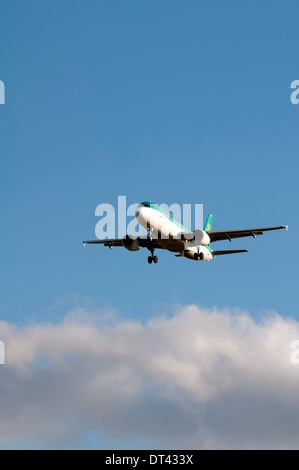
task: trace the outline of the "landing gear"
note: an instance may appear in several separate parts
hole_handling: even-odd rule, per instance
[[[196,261],[200,259],[201,261],[204,260],[204,255],[201,251],[201,253],[195,253],[194,256],[194,260],[196,260]]]
[[[148,257],[148,262],[150,265],[153,261],[156,265],[158,262],[158,257],[156,256],[154,256],[154,249],[152,246],[151,248],[147,248],[151,251],[151,256]]]
[[[150,265],[153,261],[156,265],[158,262],[158,257],[156,256],[149,256],[148,258],[148,262]]]

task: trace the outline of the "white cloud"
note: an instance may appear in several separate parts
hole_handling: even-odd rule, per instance
[[[34,324],[20,328],[7,322],[0,322],[0,337],[6,345],[6,365],[0,367],[0,445],[12,447],[22,440],[38,443],[44,447],[78,447],[85,433],[97,433],[103,439],[130,447],[137,447],[139,441],[159,448],[298,448],[297,424],[299,419],[299,366],[291,364],[291,342],[299,337],[299,322],[283,318],[276,314],[266,316],[259,322],[254,321],[246,312],[226,310],[207,310],[193,306],[180,308],[172,317],[161,317],[153,319],[146,324],[129,321],[110,321],[110,315],[93,316],[80,309],[67,315],[60,324]]]

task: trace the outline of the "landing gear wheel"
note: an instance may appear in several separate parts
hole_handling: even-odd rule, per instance
[[[157,264],[158,262],[158,258],[159,257],[155,256],[153,258],[154,263]]]
[[[151,264],[153,260],[153,259],[150,255],[148,258],[148,263]]]
[[[201,252],[199,256],[200,260],[203,260],[204,258],[204,254],[202,253]]]
[[[194,255],[194,259],[197,261],[199,257],[198,253],[195,253]]]

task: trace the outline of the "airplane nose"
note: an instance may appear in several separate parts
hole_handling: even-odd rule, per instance
[[[135,213],[135,217],[138,218],[140,215],[142,206],[139,204],[136,209]]]

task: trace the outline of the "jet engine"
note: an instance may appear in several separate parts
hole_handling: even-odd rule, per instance
[[[198,229],[192,232],[182,232],[181,235],[181,239],[185,241],[193,242],[197,245],[209,246],[210,242],[210,238],[208,234],[204,231]]]
[[[128,235],[126,235],[123,239],[122,241],[123,245],[127,250],[132,251],[137,251],[140,249],[140,245],[138,239],[132,237]]]

